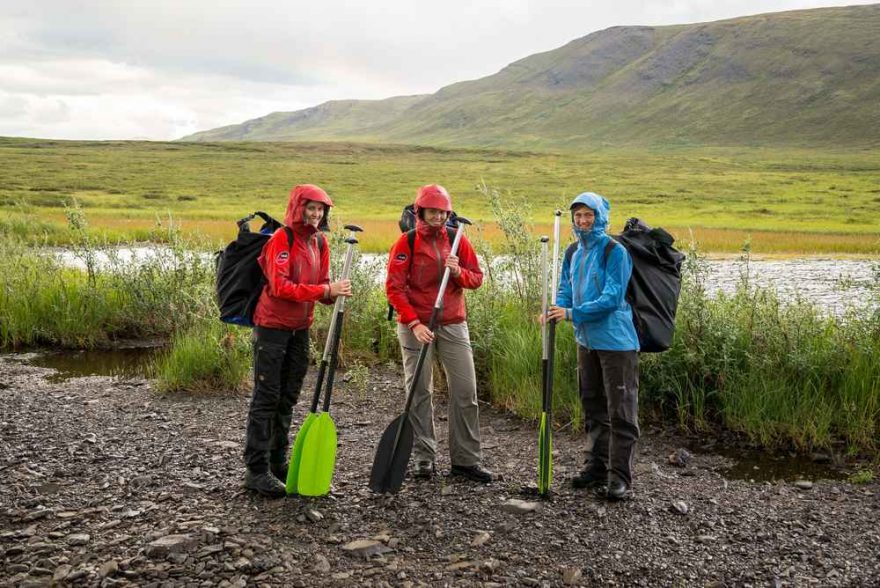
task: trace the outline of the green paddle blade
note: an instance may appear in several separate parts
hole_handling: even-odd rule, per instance
[[[290,458],[286,486],[286,493],[289,495],[297,493],[297,488],[299,472],[301,466],[301,462],[303,443],[306,437],[307,432],[318,418],[317,414],[310,411],[302,424],[296,436]]]
[[[548,493],[550,489],[552,478],[552,442],[550,424],[547,419],[547,414],[545,411],[541,416],[539,431],[538,448],[539,457],[538,478],[538,490],[540,494],[544,495]]]
[[[323,496],[329,492],[335,467],[337,444],[337,434],[335,425],[328,412],[322,412],[306,433],[302,446],[300,465],[298,474],[297,491],[301,496]]]

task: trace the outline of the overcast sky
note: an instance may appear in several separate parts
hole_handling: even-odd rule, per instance
[[[193,132],[245,121],[276,111],[293,111],[337,98],[377,99],[397,95],[431,93],[450,83],[492,74],[511,62],[537,52],[550,50],[591,32],[617,25],[656,25],[701,22],[765,12],[873,2],[821,0],[438,0],[429,3],[419,0],[148,0],[0,0],[0,135],[76,139],[173,139]]]

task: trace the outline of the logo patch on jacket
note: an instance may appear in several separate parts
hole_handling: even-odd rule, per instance
[[[395,260],[399,262],[403,262],[407,260],[407,256],[408,257],[406,253],[400,253],[395,256]]]
[[[289,252],[285,251],[281,251],[277,256],[276,259],[276,263],[279,265],[284,265],[288,262],[289,256]]]

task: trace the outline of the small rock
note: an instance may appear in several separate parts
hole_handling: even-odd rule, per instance
[[[359,539],[348,543],[342,546],[343,551],[351,555],[367,558],[374,555],[378,555],[392,551],[392,549],[386,546],[379,541],[367,539]]]
[[[315,509],[309,508],[305,511],[305,515],[308,520],[312,522],[316,522],[321,521],[324,517],[322,513]]]
[[[813,488],[813,482],[808,480],[801,479],[794,482],[795,487],[802,490],[809,490]]]
[[[60,582],[66,578],[72,570],[72,566],[68,564],[62,564],[56,568],[53,574],[52,578],[53,582]]]
[[[579,568],[565,568],[562,573],[563,579],[563,583],[566,585],[574,585],[578,584],[582,576],[582,570]]]
[[[445,569],[449,571],[455,571],[477,566],[477,563],[472,561],[461,561],[447,565]]]
[[[668,456],[667,460],[669,464],[678,467],[685,467],[689,462],[692,456],[690,452],[683,448],[679,448]]]
[[[710,535],[698,535],[695,540],[699,543],[707,544],[715,541],[717,537]]]
[[[477,547],[485,544],[490,540],[491,536],[488,532],[482,531],[474,536],[471,542],[471,546]]]
[[[99,570],[99,577],[104,578],[115,575],[118,571],[119,568],[117,560],[109,560],[102,565]]]
[[[67,543],[72,546],[84,545],[88,544],[91,538],[89,534],[80,533],[78,534],[72,534],[67,537]]]
[[[677,501],[673,502],[670,508],[674,513],[682,515],[687,515],[689,511],[688,505],[683,501]]]
[[[187,551],[196,545],[197,541],[195,537],[187,534],[174,534],[161,537],[149,543],[145,550],[145,554],[149,557],[153,558],[162,557],[172,553],[181,553]]]
[[[327,558],[321,554],[316,554],[315,559],[315,563],[314,568],[316,572],[325,574],[330,572],[331,568],[330,564]]]
[[[507,500],[501,505],[501,509],[506,512],[517,514],[520,514],[537,511],[540,507],[539,503],[521,500],[512,498]]]

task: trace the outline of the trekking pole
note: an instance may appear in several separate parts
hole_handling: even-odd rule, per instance
[[[409,413],[417,385],[431,344],[423,342],[409,388],[403,413],[394,420],[385,430],[378,444],[371,472],[369,486],[372,491],[383,493],[387,492],[396,493],[401,487],[412,450],[413,440],[413,432],[409,417]],[[428,329],[433,332],[436,328],[442,313],[442,301],[451,273],[448,266],[444,272],[432,312]],[[464,232],[464,225],[470,225],[471,221],[458,215],[459,226],[451,247],[450,256],[456,255]]]
[[[334,305],[334,310],[329,327],[323,353],[318,372],[315,389],[309,411],[295,438],[288,469],[286,488],[288,494],[299,493],[298,487],[299,473],[302,461],[303,445],[310,429],[318,418],[317,410],[323,388],[329,360],[330,352],[334,342],[337,329],[341,323],[338,309],[340,305],[344,305],[345,297],[339,296]],[[356,233],[364,230],[356,225],[345,225],[345,229],[350,230],[350,234],[346,241],[348,245],[341,280],[348,279],[351,267],[351,259],[353,255],[353,248],[357,241],[354,237]]]
[[[541,236],[541,263],[542,291],[541,310],[542,316],[541,327],[542,365],[541,392],[542,410],[539,427],[538,446],[538,493],[544,495],[549,488],[549,481],[551,470],[551,454],[549,429],[547,420],[548,404],[547,386],[548,382],[548,351],[547,322],[546,318],[548,310],[548,281],[549,277],[548,266],[548,237]]]

